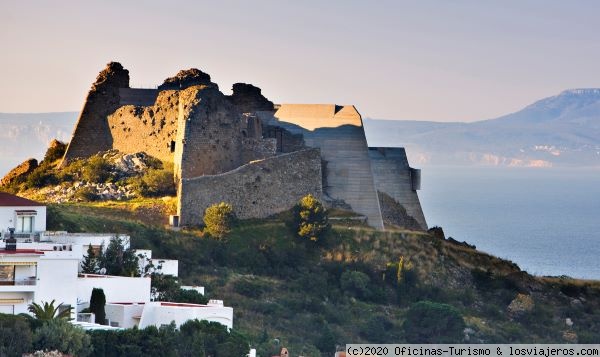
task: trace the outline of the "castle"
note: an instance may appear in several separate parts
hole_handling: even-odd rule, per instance
[[[100,72],[85,101],[63,161],[89,157],[99,152],[114,149],[124,153],[144,152],[173,165],[178,197],[178,213],[181,225],[196,225],[202,222],[203,212],[210,205],[222,201],[230,203],[239,218],[262,218],[289,209],[303,196],[310,193],[317,197],[329,207],[351,210],[364,217],[370,226],[381,230],[388,224],[414,229],[428,229],[416,192],[420,187],[420,171],[410,168],[403,148],[368,147],[360,114],[353,105],[315,104],[274,104],[262,95],[260,89],[250,84],[236,83],[230,96],[224,95],[206,73],[196,69],[181,71],[175,76],[167,79],[156,89],[129,88],[129,72],[118,63],[112,62]]]

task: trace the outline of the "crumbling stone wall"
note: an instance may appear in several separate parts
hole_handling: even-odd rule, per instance
[[[290,208],[303,196],[310,193],[319,198],[322,198],[321,173],[321,158],[319,149],[308,149],[300,151],[273,157],[244,165],[237,169],[220,175],[205,176],[181,180],[179,188],[179,198],[178,212],[182,225],[201,225],[205,209],[215,203],[224,202],[231,203],[237,216],[241,218],[263,218]]]
[[[179,101],[179,91],[168,90],[160,92],[154,104],[146,107],[127,105],[121,107],[108,117],[108,122],[112,143],[112,148],[124,153],[130,153],[143,152],[167,162],[173,162],[176,142]]]
[[[233,106],[219,90],[213,86],[193,86],[179,92],[179,115],[174,157],[176,175],[181,178],[188,178],[206,175],[213,175],[229,171],[242,165],[242,122],[239,114]]]
[[[108,115],[113,113],[120,105],[120,101],[119,88],[129,88],[129,72],[116,62],[110,62],[102,72],[100,72],[87,97],[83,108],[77,122],[70,142],[64,157],[63,164],[69,160],[76,158],[82,158],[91,156],[99,152],[112,149],[112,139],[109,128],[107,119]]]

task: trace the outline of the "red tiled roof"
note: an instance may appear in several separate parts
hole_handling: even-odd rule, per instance
[[[0,206],[45,206],[44,204],[24,198],[4,192],[0,192]]]
[[[35,249],[22,249],[12,250],[0,249],[0,254],[31,254],[42,255],[44,254],[43,251]]]

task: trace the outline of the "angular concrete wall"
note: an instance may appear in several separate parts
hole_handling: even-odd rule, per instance
[[[369,156],[375,184],[377,190],[386,193],[404,207],[408,215],[412,217],[418,222],[422,229],[427,229],[427,225],[420,203],[417,192],[413,188],[411,177],[411,171],[404,148],[369,148]]]
[[[205,209],[215,203],[224,202],[231,203],[238,218],[263,218],[288,209],[295,205],[300,198],[310,193],[318,198],[322,196],[321,175],[321,157],[318,149],[307,149],[302,151],[277,156],[244,165],[232,171],[223,174],[202,176],[194,178],[182,179],[179,186],[178,205],[178,211],[181,225],[198,225],[202,223]]]
[[[351,206],[352,210],[367,217],[368,224],[377,229],[383,229],[383,222],[377,194],[372,175],[367,143],[360,116],[353,106],[319,105],[282,105],[268,124],[279,126],[293,133],[302,134],[306,146],[320,149],[322,158],[326,161],[324,193],[334,199],[342,200]]]

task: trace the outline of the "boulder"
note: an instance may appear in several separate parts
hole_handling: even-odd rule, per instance
[[[511,302],[507,308],[508,316],[512,319],[519,318],[523,316],[527,313],[533,310],[535,304],[533,298],[529,295],[519,293]]]
[[[16,181],[20,181],[25,179],[30,173],[38,167],[38,162],[35,158],[31,158],[26,160],[13,169],[0,180],[0,186],[7,186],[11,184]]]

